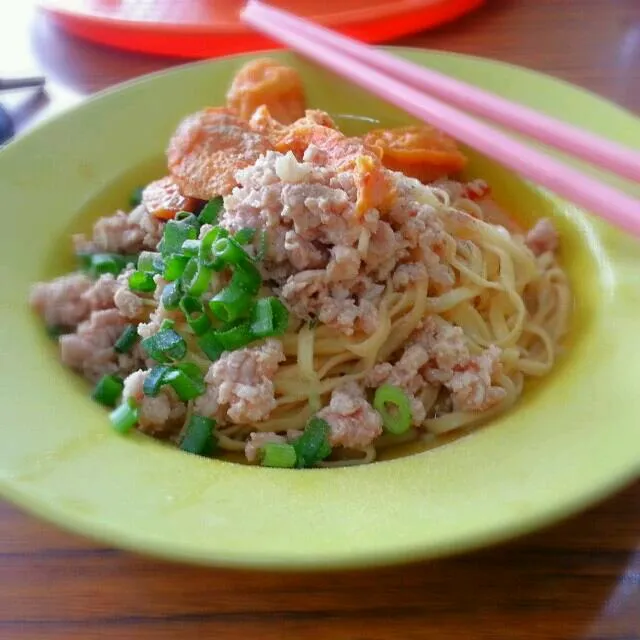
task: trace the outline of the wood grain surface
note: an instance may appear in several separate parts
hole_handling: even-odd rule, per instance
[[[275,574],[194,568],[131,555],[69,534],[30,517],[7,504],[0,504],[0,640],[119,638],[128,640],[178,638],[266,639],[409,640],[421,638],[480,640],[640,640],[640,482],[595,508],[567,522],[506,545],[451,559],[379,570],[326,574]],[[452,25],[403,40],[399,43],[490,57],[553,74],[597,92],[633,110],[640,111],[640,0],[488,0],[486,8]],[[27,103],[10,102],[25,126],[65,107],[81,97],[120,81],[177,63],[171,60],[126,54],[87,44],[62,34],[41,17],[33,18],[28,3],[5,3],[0,10],[0,74],[41,71],[49,78],[49,94]]]

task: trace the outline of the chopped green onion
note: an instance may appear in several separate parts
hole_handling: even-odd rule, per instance
[[[261,299],[257,301],[252,312],[251,330],[255,337],[262,338],[284,334],[288,326],[289,316],[288,311],[284,305],[278,298],[272,296]]]
[[[125,328],[114,344],[114,350],[118,353],[126,353],[130,351],[139,338],[136,326],[132,324],[125,326]]]
[[[197,218],[192,212],[186,211],[180,211],[176,213],[174,218],[176,221],[185,223],[190,226],[194,227],[197,231],[199,228],[199,223]]]
[[[149,357],[160,363],[165,363],[181,359],[186,355],[187,349],[184,339],[173,329],[164,329],[149,337],[142,340],[141,345]]]
[[[220,238],[213,243],[212,248],[212,253],[214,260],[219,261],[226,265],[240,265],[251,259],[244,249],[232,238],[229,237],[225,238]]]
[[[62,335],[63,335],[69,331],[65,327],[58,325],[48,325],[46,328],[47,335],[52,339],[56,340]]]
[[[217,224],[219,215],[223,207],[223,198],[219,196],[208,201],[201,211],[198,217],[198,221],[202,224],[208,224],[215,225]]]
[[[223,289],[209,301],[209,306],[211,310],[217,318],[226,323],[232,322],[246,315],[251,307],[253,300],[253,296],[249,293],[238,287],[233,287],[233,279],[231,284]]]
[[[179,253],[184,242],[189,239],[196,239],[198,232],[195,227],[184,220],[169,220],[166,224],[164,229],[163,238],[160,244],[160,250],[163,256],[168,256],[174,253]]]
[[[143,384],[143,391],[146,396],[154,397],[158,395],[162,386],[166,383],[165,379],[165,375],[170,371],[170,367],[164,365],[160,365],[151,369],[145,378]]]
[[[181,249],[183,254],[190,257],[198,256],[200,249],[200,244],[201,244],[199,240],[186,240],[183,244]]]
[[[95,386],[92,395],[93,399],[101,404],[110,407],[115,407],[118,399],[122,392],[124,385],[122,379],[113,375],[104,375]]]
[[[186,426],[184,435],[179,445],[182,450],[189,453],[205,456],[210,456],[216,448],[217,441],[213,432],[215,425],[215,420],[195,414],[193,414]]]
[[[128,400],[130,401],[124,402],[111,412],[109,416],[112,425],[115,430],[121,433],[126,433],[138,422],[139,416],[139,411],[133,400]]]
[[[201,335],[207,331],[211,326],[211,322],[205,311],[203,303],[198,298],[190,296],[185,296],[180,302],[180,308],[184,315],[189,326],[197,336]]]
[[[392,434],[398,435],[404,433],[410,428],[412,417],[410,401],[406,393],[400,388],[392,385],[384,384],[377,389],[374,396],[373,406],[380,414],[382,418],[384,430]],[[391,404],[391,408],[387,407]]]
[[[310,467],[329,456],[332,450],[329,442],[330,426],[325,420],[313,416],[308,422],[302,435],[296,440],[293,443],[297,458],[296,466],[299,468]]]
[[[255,338],[251,331],[248,323],[243,323],[223,331],[217,331],[215,334],[220,344],[225,351],[233,351],[243,347],[255,340]]]
[[[129,277],[128,281],[129,283],[129,289],[134,292],[147,293],[154,292],[156,285],[152,274],[141,271],[134,271]]]
[[[179,281],[167,283],[162,291],[161,300],[163,307],[168,310],[172,310],[177,308],[182,296],[182,292]]]
[[[225,229],[221,227],[212,227],[205,235],[200,242],[199,260],[209,268],[213,268],[219,271],[225,266],[220,261],[216,261],[212,253],[212,247],[215,242],[222,238],[225,238],[229,236],[229,232]]]
[[[190,368],[171,367],[165,374],[163,380],[172,387],[182,402],[186,402],[195,398],[203,394],[205,390],[205,384],[201,372],[195,366],[195,372]],[[193,375],[197,371],[197,376]]]
[[[217,336],[217,332],[213,330],[209,330],[197,339],[197,344],[206,356],[213,362],[219,359],[221,355],[225,350]]]
[[[183,362],[174,366],[179,369],[185,373],[193,379],[198,380],[202,380],[203,376],[200,369],[195,363],[191,362]]]
[[[205,236],[201,244],[200,260],[210,268],[218,271],[226,267],[234,267],[248,265],[252,265],[253,259],[242,247],[241,245],[232,238],[228,237],[228,232],[217,227],[211,231],[216,231],[218,236],[211,243],[207,237],[211,232]],[[204,249],[201,247],[204,243]]]
[[[131,193],[129,197],[129,204],[132,208],[140,205],[142,201],[142,194],[143,196],[144,187],[139,186],[134,189]]]
[[[235,265],[230,284],[233,287],[238,287],[254,295],[257,294],[262,283],[262,279],[260,273],[253,263],[247,262],[241,265]]]
[[[175,320],[168,318],[164,318],[166,319],[163,319],[160,325],[160,331],[167,329],[174,329],[176,324]]]
[[[236,242],[241,245],[245,245],[250,244],[253,240],[256,234],[256,229],[252,228],[243,228],[236,233],[233,237]]]
[[[156,252],[143,251],[139,255],[137,263],[137,270],[157,274],[163,273],[164,267],[164,262],[160,253]]]
[[[211,279],[211,272],[207,267],[202,264],[195,258],[191,258],[184,269],[181,280],[183,289],[188,295],[195,296],[201,296],[207,289]]]
[[[283,443],[266,443],[262,449],[262,457],[261,464],[266,467],[283,468],[291,468],[295,467],[297,458],[296,451],[292,445]]]
[[[119,275],[126,267],[128,263],[128,258],[119,254],[111,253],[98,253],[91,256],[90,274],[95,277],[108,273],[115,275]]]
[[[90,271],[91,267],[92,257],[92,253],[78,252],[76,255],[76,257],[79,269],[83,271]]]
[[[163,274],[163,278],[169,282],[178,280],[183,274],[185,267],[189,260],[187,256],[177,254],[173,254],[165,260],[165,265]]]

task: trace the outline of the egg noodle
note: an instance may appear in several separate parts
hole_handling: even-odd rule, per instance
[[[338,466],[372,462],[376,456],[376,449],[418,439],[421,434],[444,434],[499,414],[515,403],[523,390],[525,378],[543,376],[551,370],[559,350],[559,343],[566,331],[571,309],[571,294],[567,276],[550,252],[537,257],[502,226],[487,222],[481,205],[467,198],[460,198],[452,203],[449,194],[441,189],[422,185],[413,193],[417,201],[432,206],[447,232],[445,253],[441,261],[452,267],[456,275],[456,286],[438,297],[429,296],[427,279],[412,283],[400,293],[388,285],[379,308],[379,326],[372,335],[347,335],[327,325],[295,324],[282,338],[286,361],[275,374],[276,407],[267,420],[220,429],[219,447],[229,451],[243,451],[248,434],[256,431],[279,432],[303,428],[308,419],[328,401],[331,391],[351,380],[362,380],[376,363],[385,361],[398,351],[427,316],[462,327],[471,354],[475,356],[492,344],[501,348],[501,374],[494,384],[507,392],[503,400],[483,413],[439,410],[442,391],[428,385],[419,396],[428,416],[423,424],[399,436],[383,435],[364,450],[364,456],[320,463],[325,466]],[[464,212],[464,227],[456,223],[456,212]]]

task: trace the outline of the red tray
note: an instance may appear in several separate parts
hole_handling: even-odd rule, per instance
[[[38,0],[39,7],[68,32],[88,40],[126,50],[187,58],[202,58],[276,47],[276,43],[252,31],[239,20],[239,11],[245,2],[237,0]],[[455,19],[481,5],[485,0],[362,0],[272,0],[271,4],[291,11],[366,42],[381,42],[427,29]]]

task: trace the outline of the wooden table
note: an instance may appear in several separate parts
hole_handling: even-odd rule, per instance
[[[121,552],[69,534],[25,515],[8,505],[0,505],[0,638],[10,640],[116,638],[131,640],[142,638],[306,639],[359,640],[435,638],[439,640],[597,639],[640,640],[640,482],[594,509],[556,527],[503,546],[454,559],[374,571],[317,575],[238,572],[174,565]],[[404,40],[401,44],[429,47],[491,57],[544,71],[584,86],[640,112],[640,0],[488,0],[488,7],[451,26]],[[49,114],[87,94],[133,76],[166,67],[176,62],[110,51],[65,36],[41,19],[31,22],[29,8],[9,3],[12,9],[0,9],[0,70],[43,70],[52,84],[50,104],[36,104],[40,114]]]

